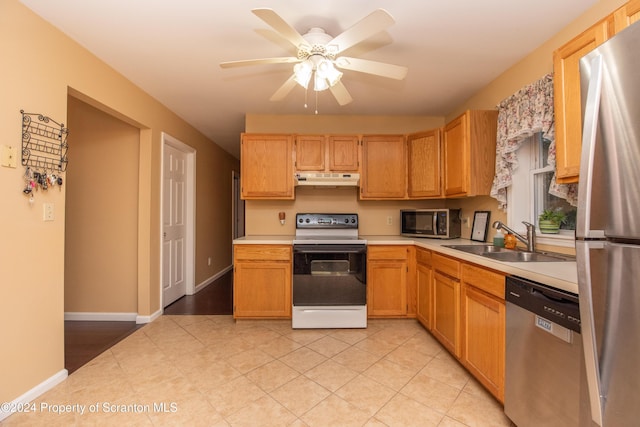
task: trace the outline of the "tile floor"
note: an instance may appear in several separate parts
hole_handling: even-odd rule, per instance
[[[33,402],[35,412],[14,414],[0,423],[4,426],[71,426],[76,425],[161,426],[422,426],[460,427],[469,426],[512,426],[498,403],[414,320],[370,320],[368,329],[334,330],[292,330],[289,321],[234,321],[231,316],[171,316],[165,315],[140,329],[72,374],[63,382]]]

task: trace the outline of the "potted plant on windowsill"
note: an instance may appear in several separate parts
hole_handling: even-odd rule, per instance
[[[539,228],[541,233],[550,234],[555,234],[559,233],[560,225],[565,222],[566,218],[566,214],[562,211],[558,209],[545,209],[539,216]]]

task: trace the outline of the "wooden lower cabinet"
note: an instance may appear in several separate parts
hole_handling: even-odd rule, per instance
[[[461,362],[499,401],[504,402],[506,311],[504,297],[505,275],[471,264],[463,264],[462,269],[461,326],[462,343]]]
[[[292,307],[291,291],[292,285],[292,267],[291,246],[283,245],[235,245],[234,250],[234,318],[290,318]]]
[[[368,315],[374,317],[405,317],[408,311],[407,292],[408,260],[409,247],[405,246],[381,246],[373,245],[367,247],[367,303]]]
[[[440,272],[436,270],[433,276],[433,320],[432,333],[441,343],[446,349],[458,358],[460,357],[460,282],[456,279],[444,275]]]
[[[483,292],[472,286],[463,285],[461,314],[462,320],[462,363],[499,401],[504,402],[505,339],[505,302]]]
[[[433,274],[431,262],[432,255],[431,251],[419,248],[416,251],[416,291],[417,295],[416,310],[416,319],[428,330],[432,331],[433,303]]]
[[[505,288],[505,274],[434,252],[428,258],[420,249],[416,249],[416,274],[418,298],[417,305],[417,318],[449,352],[455,356],[481,384],[501,402],[504,400],[505,347],[506,313],[504,296]],[[431,284],[426,283],[431,276]]]

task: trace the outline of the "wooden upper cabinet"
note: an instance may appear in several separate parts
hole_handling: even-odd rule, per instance
[[[582,57],[604,42],[610,37],[612,29],[612,18],[610,17],[599,22],[563,46],[553,52],[554,77],[554,101],[556,141],[556,170],[558,182],[566,183],[577,182],[579,173],[582,136],[582,113],[579,62]]]
[[[494,110],[468,110],[447,124],[444,129],[443,134],[444,169],[444,196],[451,197],[489,195],[495,172],[495,166],[497,127],[497,120],[498,112]]]
[[[241,142],[241,193],[242,199],[294,199],[293,152],[293,135],[261,134],[243,134]]]
[[[298,171],[324,171],[326,163],[325,161],[326,155],[326,137],[319,135],[300,135],[296,137],[295,148],[295,169]]]
[[[405,140],[402,135],[383,135],[379,136],[363,136],[362,157],[363,155],[360,195],[362,199],[404,199],[406,194],[406,159]]]
[[[330,135],[328,138],[328,147],[329,169],[330,171],[353,172],[359,171],[359,137],[354,135]]]
[[[357,172],[359,169],[359,146],[358,148],[359,138],[357,135],[297,135],[295,145],[295,167],[296,171],[339,172]]]
[[[614,19],[615,33],[617,33],[624,29],[630,25],[640,20],[640,0],[631,0],[623,6],[614,12]]]
[[[407,139],[408,163],[408,198],[437,198],[442,196],[442,186],[441,173],[442,167],[440,129],[435,129],[430,131],[410,134]]]

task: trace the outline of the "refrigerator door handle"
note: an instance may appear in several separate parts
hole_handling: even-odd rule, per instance
[[[594,241],[590,242],[580,241],[576,241],[576,251],[578,270],[579,299],[581,322],[581,330],[583,341],[583,348],[585,359],[586,376],[588,388],[592,420],[599,426],[602,426],[603,407],[602,392],[602,387],[598,354],[598,349],[596,339],[593,302],[592,291],[590,257],[590,249],[604,248],[604,242]]]
[[[596,233],[591,229],[591,210],[595,148],[598,124],[603,74],[603,60],[601,55],[596,54],[591,61],[591,70],[585,106],[581,159],[580,176],[578,192],[578,213],[576,225],[576,237],[593,238],[601,238],[605,236],[601,230]]]

